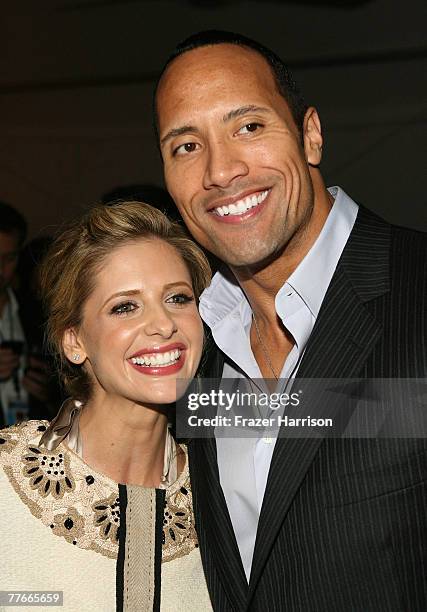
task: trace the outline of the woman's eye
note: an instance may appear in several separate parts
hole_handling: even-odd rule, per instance
[[[192,295],[188,295],[183,293],[178,293],[180,294],[175,294],[169,297],[166,301],[173,304],[183,305],[194,301],[194,297]]]
[[[121,315],[125,315],[133,311],[137,308],[136,304],[132,302],[124,302],[114,306],[111,310],[111,314]]]
[[[239,132],[237,133],[243,134],[252,133],[258,130],[258,129],[263,126],[259,123],[254,122],[245,125],[237,131]]]
[[[199,146],[198,143],[190,142],[181,145],[177,147],[173,150],[173,154],[174,156],[179,155],[185,155],[193,152],[198,149],[196,148]]]

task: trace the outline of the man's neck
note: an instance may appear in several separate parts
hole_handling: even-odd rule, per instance
[[[277,319],[274,304],[275,297],[283,285],[295,270],[308,253],[316,241],[326,221],[333,203],[332,197],[325,188],[315,202],[310,220],[298,238],[286,245],[280,254],[262,267],[231,268],[242,289],[247,297],[253,311],[261,318],[273,325],[277,325]]]

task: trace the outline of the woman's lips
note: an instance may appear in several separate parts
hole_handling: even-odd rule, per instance
[[[180,350],[185,350],[186,346],[181,342],[175,342],[167,345],[161,346],[157,346],[149,348],[142,349],[133,354],[129,359],[145,355],[163,353],[172,351],[177,349]]]
[[[157,376],[164,376],[177,373],[183,368],[185,361],[186,355],[186,351],[182,349],[178,358],[176,361],[168,365],[141,365],[128,360],[129,364],[136,370],[140,373],[148,375]],[[150,354],[154,353],[150,350]]]

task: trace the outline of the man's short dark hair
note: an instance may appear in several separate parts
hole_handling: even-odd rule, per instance
[[[279,56],[268,48],[254,40],[237,33],[218,30],[206,30],[192,35],[178,44],[167,60],[158,80],[154,92],[153,106],[154,128],[158,140],[158,119],[156,103],[157,90],[161,79],[168,66],[179,56],[196,48],[221,44],[232,44],[252,49],[263,57],[271,68],[279,92],[287,103],[298,130],[302,135],[304,117],[308,107],[289,69]]]
[[[22,215],[14,208],[4,202],[0,201],[0,232],[8,234],[16,233],[18,237],[19,243],[21,246],[24,242],[27,234],[27,223]]]

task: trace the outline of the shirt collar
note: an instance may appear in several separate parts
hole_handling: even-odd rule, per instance
[[[343,250],[353,227],[358,211],[358,205],[339,187],[332,187],[328,190],[334,198],[334,203],[318,237],[310,250],[291,275],[276,295],[276,310],[281,316],[279,304],[284,292],[288,290],[287,285],[297,292],[309,309],[314,318],[318,316],[321,305]]]
[[[344,247],[348,239],[358,212],[358,205],[339,187],[330,187],[329,191],[335,200],[327,219],[316,241],[310,250],[281,288],[276,296],[276,309],[279,316],[283,319],[284,315],[283,311],[284,293],[291,287],[298,293],[308,307],[314,318],[317,318],[322,302]],[[239,309],[242,315],[250,308],[242,290],[230,270],[227,268],[215,274],[210,285],[201,295],[199,305],[202,318],[212,330],[220,322]]]

